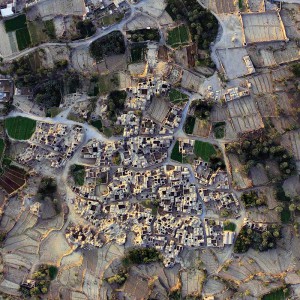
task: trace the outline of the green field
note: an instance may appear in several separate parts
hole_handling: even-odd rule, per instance
[[[132,63],[136,63],[144,61],[147,48],[147,45],[145,44],[139,44],[141,45],[136,45],[131,48],[131,61]]]
[[[6,129],[9,136],[14,139],[19,140],[26,140],[30,138],[34,132],[36,128],[36,121],[28,118],[22,117],[12,117],[14,118],[9,118],[5,120],[5,129]]]
[[[262,299],[263,300],[284,300],[288,298],[289,294],[289,292],[285,293],[284,290],[285,289],[280,289],[276,291],[275,291],[263,296]]]
[[[291,213],[288,207],[288,205],[285,205],[282,212],[281,211],[280,216],[282,223],[286,224],[290,222],[291,220]]]
[[[0,139],[0,158],[2,162],[3,151],[4,153],[5,144],[4,140],[1,138]]]
[[[197,119],[193,116],[188,116],[185,123],[184,128],[185,133],[187,134],[191,134],[193,133],[196,120]]]
[[[184,102],[188,101],[189,97],[186,95],[175,89],[171,89],[169,93],[169,98],[171,103],[178,104],[176,103]]]
[[[103,129],[102,121],[99,119],[91,121],[91,125],[97,129],[99,130],[97,131],[102,131]]]
[[[229,231],[230,231],[234,232],[236,228],[236,224],[231,222],[227,223],[229,224],[224,224],[224,230]]]
[[[171,159],[179,162],[182,163],[183,158],[182,154],[179,150],[179,141],[176,141],[176,142],[172,151],[171,155]]]
[[[168,32],[167,44],[175,48],[179,46],[186,45],[188,44],[190,39],[189,35],[189,31],[187,26],[183,25],[180,26],[173,29]]]
[[[6,32],[11,32],[15,31],[16,35],[16,38],[18,46],[19,51],[26,49],[31,44],[31,40],[29,32],[27,27],[26,16],[27,15],[23,14],[11,19],[5,21],[5,26]]]
[[[27,27],[19,29],[16,32],[16,36],[18,47],[18,48],[20,51],[25,49],[30,46],[31,42],[30,35]]]
[[[5,28],[6,32],[10,32],[27,27],[26,24],[26,17],[25,13],[14,18],[6,20],[5,23]]]
[[[213,145],[209,143],[200,141],[195,141],[194,150],[195,155],[202,158],[204,161],[209,162],[211,156],[217,153]]]

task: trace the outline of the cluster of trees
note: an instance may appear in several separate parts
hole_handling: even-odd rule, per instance
[[[130,39],[134,42],[154,41],[157,41],[157,43],[160,39],[159,29],[141,29],[139,30],[131,31],[127,32],[129,33],[131,37]]]
[[[296,63],[291,66],[291,69],[293,73],[296,77],[300,77],[300,63],[298,63],[300,62]]]
[[[57,190],[57,184],[55,179],[50,177],[44,177],[41,181],[38,191],[36,197],[37,195],[38,200],[41,199],[41,200],[47,196],[52,197],[56,194]]]
[[[218,150],[216,154],[212,154],[209,161],[210,165],[210,168],[215,171],[220,168],[222,170],[226,170],[226,166],[224,161],[223,158],[222,154],[220,150]]]
[[[118,273],[106,279],[109,284],[113,284],[122,285],[126,280],[128,276],[127,272],[125,268],[120,268],[118,271]]]
[[[246,192],[242,194],[241,199],[244,203],[246,208],[262,206],[262,205],[266,205],[266,199],[263,197],[259,197],[257,192],[255,191],[249,191],[251,192]]]
[[[198,101],[194,101],[191,106],[191,109],[194,110],[194,116],[202,120],[209,120],[211,111],[213,107],[213,103],[207,101],[197,100]]]
[[[70,173],[75,183],[75,185],[80,186],[82,186],[84,184],[85,174],[85,167],[81,165],[72,165],[70,168]]]
[[[279,225],[274,224],[267,227],[267,231],[261,231],[254,229],[249,228],[248,226],[244,226],[240,232],[236,240],[234,247],[234,253],[243,253],[247,252],[251,248],[260,251],[265,251],[276,248],[276,243],[277,239],[281,238],[281,229]]]
[[[76,24],[76,28],[80,36],[80,38],[84,38],[92,36],[96,31],[96,29],[92,21],[87,19],[86,20],[80,21]]]
[[[259,136],[252,135],[239,142],[236,142],[226,145],[226,151],[238,155],[240,161],[245,167],[246,172],[249,172],[250,168],[255,166],[259,163],[264,165],[268,161],[272,161],[276,162],[281,173],[281,178],[273,178],[274,180],[278,180],[285,179],[294,173],[296,168],[294,160],[292,155],[281,145],[277,138],[277,135],[272,132],[265,134],[267,133],[262,132]]]
[[[126,91],[113,91],[109,94],[108,98],[107,107],[107,117],[113,122],[115,122],[117,119],[117,115],[124,110],[125,103],[127,96],[127,95]]]
[[[68,70],[68,61],[64,60],[56,62],[54,68],[42,68],[36,69],[31,66],[30,59],[22,58],[13,62],[9,73],[13,75],[17,87],[27,87],[33,90],[34,101],[46,109],[59,106],[65,92],[68,93],[73,93],[77,91],[77,89],[81,87],[81,83],[79,75],[77,72]]]
[[[162,259],[161,253],[157,250],[154,248],[131,248],[125,255],[122,260],[122,262],[124,266],[128,266],[136,264],[147,264],[155,262],[160,262]]]
[[[126,50],[124,38],[123,34],[119,31],[113,31],[107,35],[98,39],[91,44],[89,50],[92,57],[98,62],[102,61],[103,60],[105,56],[109,56],[119,54],[124,54]]]
[[[199,4],[197,0],[167,0],[168,5],[166,9],[173,19],[187,22],[190,31],[193,39],[198,45],[198,49],[208,49],[210,45],[216,38],[218,31],[218,22],[211,12],[205,9]]]
[[[33,273],[32,278],[35,282],[35,286],[30,289],[26,287],[21,287],[20,290],[23,295],[23,296],[27,297],[40,295],[49,293],[48,292],[48,290],[50,285],[50,281],[54,279],[56,276],[58,271],[57,267],[53,266],[45,265],[41,265],[37,271]]]
[[[61,206],[57,198],[56,199],[57,193],[57,184],[55,179],[48,177],[44,177],[41,182],[39,186],[38,191],[36,195],[36,201],[40,202],[44,200],[50,200],[53,206],[53,207],[57,214],[61,212]]]

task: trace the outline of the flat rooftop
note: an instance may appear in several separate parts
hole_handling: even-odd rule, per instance
[[[242,23],[243,27],[244,43],[245,45],[250,44],[267,42],[284,41],[288,41],[283,23],[281,18],[279,12],[275,11],[267,11],[269,12],[259,13],[241,14]]]

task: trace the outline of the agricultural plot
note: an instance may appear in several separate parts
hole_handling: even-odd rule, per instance
[[[220,14],[229,14],[238,12],[239,8],[238,7],[238,2],[234,0],[218,0],[220,1],[209,0],[209,6],[208,4],[209,9],[213,10],[215,13]]]
[[[186,134],[193,134],[196,121],[196,118],[193,116],[188,116],[185,123],[184,128]]]
[[[34,20],[36,21],[28,22],[27,24],[30,36],[32,43],[32,45],[37,45],[41,43],[49,41],[49,37],[47,34],[47,30],[45,26],[45,23],[47,22],[38,21]]]
[[[245,97],[228,102],[227,106],[229,114],[230,115],[232,124],[235,130],[238,134],[241,133],[257,130],[264,127],[264,125],[260,114],[256,108],[253,99],[250,97]]]
[[[26,26],[25,28],[19,29],[16,32],[16,37],[18,45],[19,50],[21,51],[25,49],[30,46],[31,42],[31,41],[28,29]]]
[[[171,89],[169,93],[169,98],[171,103],[175,104],[182,103],[188,101],[189,97],[186,94],[182,93],[179,91],[175,89]]]
[[[25,13],[14,18],[9,19],[5,21],[5,28],[7,32],[10,32],[15,31],[22,28],[26,27],[26,17]]]
[[[42,18],[53,15],[75,15],[82,16],[86,13],[85,8],[84,1],[80,0],[45,0],[47,1],[38,2],[37,4],[37,8],[39,13]]]
[[[194,74],[188,71],[184,70],[182,76],[181,86],[186,89],[189,90],[196,92],[198,92],[201,85],[204,81],[204,77],[201,77]]]
[[[165,99],[161,98],[154,98],[147,112],[154,120],[160,123],[162,123],[169,111],[169,105],[167,101]]]
[[[0,160],[2,163],[2,158],[5,147],[5,144],[4,139],[0,138]]]
[[[147,51],[147,45],[145,44],[136,44],[138,45],[133,45],[133,47],[131,49],[131,61],[132,63],[136,63],[143,62],[145,59]]]
[[[197,118],[195,124],[193,132],[193,135],[196,136],[207,138],[209,136],[211,129],[211,123],[206,120],[202,120]]]
[[[298,130],[296,131],[290,131],[283,135],[282,143],[285,148],[290,150],[290,151],[293,155],[295,159],[295,160],[300,161],[300,131]]]
[[[194,150],[194,154],[198,157],[202,158],[204,161],[209,162],[211,156],[216,154],[216,151],[213,145],[209,143],[200,141],[195,141]]]
[[[244,33],[244,44],[250,43],[249,44],[255,43],[277,41],[283,41],[287,40],[285,31],[284,26],[281,25],[282,21],[280,16],[278,12],[274,11],[269,11],[264,13],[260,13],[242,14],[242,18]]]
[[[175,28],[168,31],[167,44],[174,48],[181,46],[188,45],[190,40],[190,37],[188,27],[185,25],[180,25],[182,26],[175,27]]]
[[[11,166],[10,167],[6,169],[2,175],[0,177],[0,187],[9,195],[13,194],[15,192],[20,188],[26,183],[25,177],[26,173],[24,170]]]
[[[179,149],[179,141],[176,141],[176,142],[173,148],[171,155],[171,159],[178,162],[182,163],[183,159],[183,156]]]
[[[27,26],[26,16],[27,15],[23,14],[14,18],[6,20],[5,22],[5,26],[6,32],[15,32],[17,42],[19,51],[26,49],[31,43],[31,41],[29,33]]]
[[[34,132],[36,127],[36,121],[28,118],[22,117],[12,117],[14,118],[9,118],[5,120],[5,129],[6,129],[9,136],[14,139],[19,140],[26,140],[30,139],[30,138]]]

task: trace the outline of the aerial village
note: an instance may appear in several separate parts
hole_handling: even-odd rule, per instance
[[[48,0],[0,1],[0,59],[0,158],[1,162],[0,189],[1,218],[0,227],[0,261],[4,268],[0,276],[0,292],[17,297],[48,297],[63,299],[175,299],[178,292],[184,299],[260,299],[274,290],[300,297],[300,255],[297,251],[300,219],[298,212],[300,142],[298,101],[299,97],[299,9],[298,1],[264,0],[185,0],[181,3],[176,0]],[[164,277],[134,262],[128,267],[122,262],[135,250],[156,252],[158,257],[145,263],[161,263],[168,280],[163,285]],[[53,265],[57,270],[56,279],[50,279],[50,269]]]

